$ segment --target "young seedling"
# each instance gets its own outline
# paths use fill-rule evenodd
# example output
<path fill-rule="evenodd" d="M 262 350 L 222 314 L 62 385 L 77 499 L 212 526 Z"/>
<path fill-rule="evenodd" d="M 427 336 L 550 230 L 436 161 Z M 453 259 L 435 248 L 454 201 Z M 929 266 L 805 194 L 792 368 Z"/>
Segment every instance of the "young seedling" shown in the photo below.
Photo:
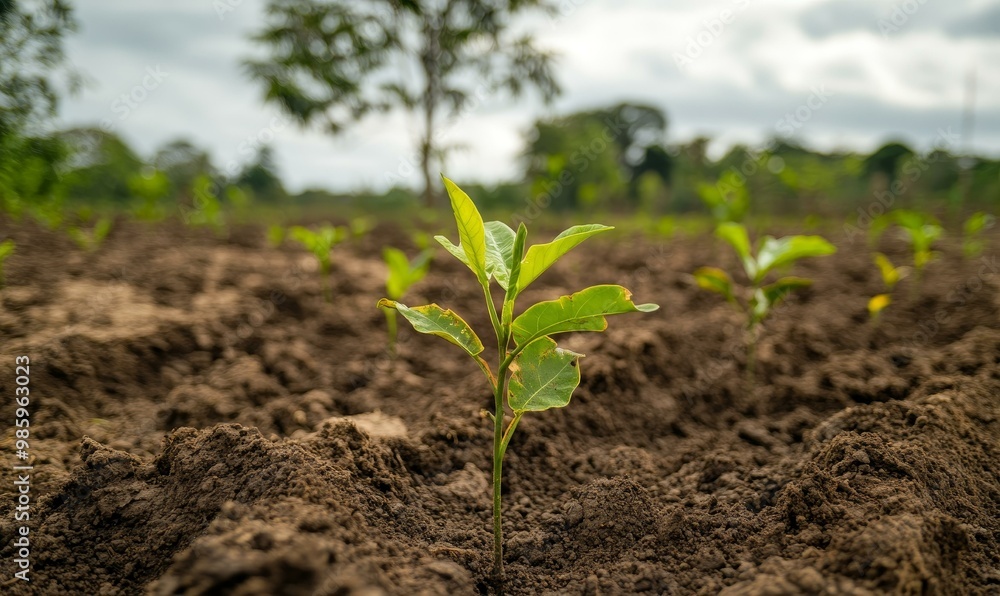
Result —
<path fill-rule="evenodd" d="M 113 228 L 114 220 L 110 217 L 104 216 L 99 218 L 89 230 L 79 226 L 72 226 L 67 229 L 68 235 L 80 249 L 89 252 L 95 252 L 101 245 Z"/>
<path fill-rule="evenodd" d="M 979 257 L 982 253 L 984 249 L 985 243 L 983 239 L 983 233 L 994 226 L 995 220 L 995 216 L 982 212 L 977 212 L 964 222 L 963 229 L 963 254 L 968 259 L 974 259 Z"/>
<path fill-rule="evenodd" d="M 874 258 L 874 262 L 879 270 L 886 291 L 870 298 L 868 305 L 869 313 L 873 322 L 877 324 L 882 311 L 889 306 L 892 302 L 891 296 L 897 283 L 904 278 L 907 277 L 911 270 L 909 266 L 894 266 L 887 256 L 881 253 L 875 253 Z"/>
<path fill-rule="evenodd" d="M 927 264 L 937 257 L 938 253 L 932 250 L 933 243 L 943 235 L 943 229 L 936 219 L 932 216 L 917 212 L 905 210 L 894 211 L 894 221 L 902 230 L 904 235 L 907 239 L 913 254 L 913 263 L 917 285 L 922 277 L 923 271 Z"/>
<path fill-rule="evenodd" d="M 433 256 L 433 251 L 429 249 L 424 249 L 411 261 L 401 250 L 391 247 L 385 247 L 383 251 L 383 258 L 389 269 L 386 285 L 386 293 L 389 300 L 396 301 L 401 300 L 410 287 L 424 278 L 429 270 L 430 263 Z M 387 321 L 390 354 L 395 359 L 398 330 L 397 323 L 397 310 L 390 308 L 383 308 Z"/>
<path fill-rule="evenodd" d="M 14 241 L 10 239 L 7 239 L 0 243 L 0 289 L 5 285 L 4 266 L 6 261 L 15 251 L 16 246 Z"/>
<path fill-rule="evenodd" d="M 772 272 L 790 267 L 802 258 L 825 256 L 836 252 L 836 248 L 822 237 L 801 235 L 788 236 L 779 239 L 769 236 L 763 238 L 756 250 L 752 247 L 745 226 L 727 221 L 717 228 L 716 235 L 734 248 L 749 283 L 745 288 L 735 284 L 731 276 L 723 270 L 715 267 L 702 267 L 693 273 L 698 287 L 721 294 L 746 316 L 746 328 L 748 333 L 746 374 L 748 385 L 753 386 L 757 336 L 760 324 L 772 313 L 774 308 L 791 292 L 811 285 L 811 280 L 799 277 L 783 277 L 766 284 L 767 276 Z"/>
<path fill-rule="evenodd" d="M 286 228 L 279 224 L 272 224 L 267 231 L 267 239 L 268 245 L 272 248 L 279 248 L 284 242 L 287 232 Z"/>
<path fill-rule="evenodd" d="M 327 303 L 332 302 L 332 292 L 329 281 L 332 266 L 331 255 L 332 248 L 347 239 L 347 230 L 342 227 L 335 227 L 327 223 L 315 231 L 302 226 L 293 226 L 289 231 L 291 238 L 300 243 L 315 256 L 319 264 L 320 270 L 322 292 Z"/>
<path fill-rule="evenodd" d="M 715 222 L 719 224 L 726 222 L 742 222 L 745 217 L 749 207 L 749 193 L 744 179 L 734 172 L 728 171 L 719 178 L 715 185 L 703 183 L 698 185 L 698 196 L 709 209 Z"/>
<path fill-rule="evenodd" d="M 501 497 L 502 463 L 510 441 L 522 417 L 527 413 L 567 406 L 580 380 L 579 359 L 582 355 L 558 347 L 551 335 L 576 331 L 604 331 L 607 326 L 606 316 L 631 312 L 651 312 L 659 307 L 653 304 L 635 305 L 628 290 L 618 285 L 598 285 L 552 301 L 539 302 L 515 317 L 515 300 L 526 288 L 562 256 L 588 238 L 613 228 L 597 224 L 573 226 L 548 243 L 526 247 L 527 230 L 523 222 L 516 232 L 500 221 L 484 222 L 473 201 L 453 182 L 444 178 L 461 241 L 457 246 L 441 235 L 434 238 L 472 271 L 483 291 L 489 316 L 497 339 L 498 365 L 495 372 L 483 357 L 484 347 L 479 337 L 460 316 L 435 304 L 412 307 L 387 299 L 380 300 L 378 306 L 398 310 L 418 332 L 439 336 L 463 349 L 482 370 L 490 385 L 494 399 L 494 410 L 490 415 L 494 427 L 493 450 L 493 579 L 500 588 L 504 578 Z M 502 305 L 498 312 L 490 290 L 491 281 L 495 281 L 505 292 Z M 514 415 L 505 426 L 506 415 L 505 404 Z"/>

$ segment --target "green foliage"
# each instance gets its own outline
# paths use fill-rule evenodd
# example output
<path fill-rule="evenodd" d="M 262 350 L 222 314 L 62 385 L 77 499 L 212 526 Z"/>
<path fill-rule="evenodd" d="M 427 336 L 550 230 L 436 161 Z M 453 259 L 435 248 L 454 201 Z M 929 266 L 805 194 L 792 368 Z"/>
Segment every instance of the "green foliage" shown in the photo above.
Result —
<path fill-rule="evenodd" d="M 114 223 L 114 218 L 107 216 L 102 216 L 95 221 L 90 229 L 80 225 L 75 225 L 67 227 L 67 233 L 73 242 L 82 250 L 89 252 L 95 252 L 101 246 L 113 227 Z"/>
<path fill-rule="evenodd" d="M 4 266 L 6 261 L 15 251 L 16 246 L 14 241 L 10 239 L 6 239 L 0 243 L 0 289 L 5 285 Z"/>
<path fill-rule="evenodd" d="M 573 226 L 548 243 L 526 247 L 527 228 L 523 223 L 514 231 L 501 222 L 484 222 L 473 201 L 456 185 L 445 177 L 444 182 L 449 195 L 459 234 L 458 246 L 442 236 L 435 237 L 449 252 L 469 268 L 482 288 L 497 341 L 498 363 L 496 374 L 481 354 L 485 347 L 474 330 L 457 314 L 434 304 L 411 308 L 390 299 L 381 299 L 379 306 L 397 310 L 419 332 L 437 335 L 459 347 L 475 361 L 488 380 L 494 395 L 494 410 L 491 416 L 494 426 L 493 459 L 494 577 L 502 583 L 503 573 L 501 499 L 502 462 L 509 442 L 522 416 L 526 413 L 567 406 L 580 379 L 579 360 L 582 355 L 559 348 L 551 336 L 560 333 L 579 331 L 603 331 L 607 325 L 606 316 L 631 312 L 650 312 L 659 308 L 653 304 L 635 305 L 628 290 L 616 285 L 595 286 L 556 300 L 537 303 L 514 318 L 515 301 L 524 289 L 562 256 L 588 237 L 612 229 L 601 225 Z M 491 281 L 496 281 L 505 292 L 499 315 L 490 290 Z M 513 419 L 505 426 L 505 403 L 513 412 Z"/>
<path fill-rule="evenodd" d="M 166 215 L 166 208 L 163 202 L 169 191 L 169 180 L 163 172 L 150 168 L 140 174 L 135 174 L 128 179 L 128 187 L 132 195 L 137 199 L 132 208 L 132 214 L 137 220 L 150 222 L 162 220 Z"/>
<path fill-rule="evenodd" d="M 868 307 L 869 313 L 872 319 L 878 319 L 882 311 L 892 303 L 891 295 L 894 290 L 897 283 L 909 275 L 911 268 L 907 266 L 894 266 L 887 256 L 881 253 L 875 253 L 874 258 L 874 262 L 879 271 L 886 291 L 872 297 L 868 303 Z"/>
<path fill-rule="evenodd" d="M 332 293 L 329 282 L 332 264 L 332 248 L 347 239 L 348 231 L 342 227 L 335 227 L 327 223 L 316 230 L 312 230 L 302 226 L 293 226 L 289 231 L 289 236 L 294 240 L 300 243 L 316 257 L 320 269 L 322 290 L 326 302 L 332 302 Z"/>
<path fill-rule="evenodd" d="M 208 175 L 198 175 L 194 182 L 192 205 L 188 207 L 181 206 L 182 219 L 188 225 L 194 227 L 209 227 L 219 236 L 223 236 L 227 230 L 225 214 L 222 202 L 216 194 L 216 184 Z"/>
<path fill-rule="evenodd" d="M 977 212 L 968 218 L 963 225 L 963 253 L 967 259 L 973 259 L 979 257 L 983 252 L 985 245 L 983 237 L 985 231 L 991 229 L 995 223 L 995 216 L 984 212 Z"/>
<path fill-rule="evenodd" d="M 59 79 L 67 80 L 71 89 L 77 86 L 78 78 L 63 70 L 65 59 L 64 38 L 77 28 L 70 3 L 60 0 L 40 0 L 32 2 L 17 2 L 10 0 L 1 0 L 0 5 L 0 107 L 0 147 L 6 136 L 27 134 L 57 112 Z M 0 153 L 0 161 L 6 158 Z"/>
<path fill-rule="evenodd" d="M 525 151 L 525 179 L 529 182 L 532 200 L 539 208 L 572 209 L 614 208 L 626 198 L 632 206 L 640 204 L 642 196 L 646 195 L 645 207 L 654 208 L 658 192 L 650 183 L 666 184 L 670 179 L 672 160 L 659 143 L 665 135 L 668 119 L 658 107 L 638 104 L 622 103 L 603 109 L 579 112 L 561 117 L 536 121 Z"/>
<path fill-rule="evenodd" d="M 737 172 L 730 170 L 724 173 L 717 182 L 713 185 L 703 183 L 698 185 L 698 196 L 709 209 L 713 218 L 717 223 L 730 222 L 743 222 L 749 207 L 749 194 L 746 184 L 746 179 Z"/>
<path fill-rule="evenodd" d="M 512 18 L 535 9 L 554 9 L 552 0 L 524 0 L 498 3 L 488 0 L 457 0 L 434 2 L 427 0 L 374 0 L 369 2 L 302 0 L 270 0 L 266 6 L 267 23 L 253 38 L 266 48 L 267 58 L 246 63 L 252 78 L 264 87 L 266 101 L 274 103 L 301 124 L 321 123 L 332 133 L 338 133 L 349 124 L 368 115 L 397 107 L 417 112 L 422 118 L 423 132 L 418 147 L 427 200 L 432 196 L 431 162 L 445 151 L 436 132 L 445 116 L 456 114 L 476 99 L 477 86 L 518 96 L 530 87 L 538 88 L 546 101 L 559 92 L 552 73 L 552 55 L 537 48 L 530 37 L 512 29 Z M 410 65 L 422 74 L 418 79 L 407 75 Z"/>
<path fill-rule="evenodd" d="M 943 235 L 944 230 L 936 218 L 931 215 L 911 210 L 896 210 L 882 216 L 873 222 L 871 234 L 876 239 L 887 229 L 892 226 L 896 226 L 902 233 L 909 245 L 913 256 L 913 264 L 918 279 L 927 265 L 939 255 L 933 249 L 933 243 Z"/>
<path fill-rule="evenodd" d="M 733 247 L 740 261 L 744 273 L 749 283 L 744 287 L 738 286 L 724 270 L 713 267 L 702 267 L 694 272 L 694 279 L 699 287 L 719 294 L 745 314 L 749 335 L 747 373 L 752 380 L 753 370 L 753 360 L 757 328 L 773 311 L 776 306 L 791 292 L 811 285 L 811 280 L 798 277 L 782 277 L 770 283 L 765 282 L 770 273 L 787 269 L 803 258 L 827 256 L 836 252 L 836 248 L 822 237 L 799 235 L 777 238 L 764 236 L 755 252 L 745 227 L 739 223 L 727 222 L 717 226 L 716 235 Z"/>
<path fill-rule="evenodd" d="M 386 284 L 386 294 L 390 300 L 397 301 L 402 299 L 409 288 L 424 278 L 428 272 L 433 255 L 433 251 L 427 248 L 421 251 L 413 260 L 409 260 L 401 250 L 391 247 L 385 247 L 383 251 L 383 258 L 388 268 L 388 274 Z M 384 311 L 387 319 L 390 352 L 394 357 L 397 340 L 397 323 L 396 310 L 385 307 Z"/>
<path fill-rule="evenodd" d="M 283 226 L 279 224 L 272 224 L 267 231 L 267 243 L 272 248 L 278 248 L 283 244 L 287 234 L 287 229 Z"/>

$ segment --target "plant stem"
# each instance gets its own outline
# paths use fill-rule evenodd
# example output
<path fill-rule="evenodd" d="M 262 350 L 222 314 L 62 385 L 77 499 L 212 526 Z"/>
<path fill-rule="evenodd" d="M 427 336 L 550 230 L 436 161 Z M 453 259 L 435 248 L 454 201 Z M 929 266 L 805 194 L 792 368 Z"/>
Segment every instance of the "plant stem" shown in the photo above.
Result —
<path fill-rule="evenodd" d="M 756 351 L 756 329 L 750 329 L 747 347 L 747 357 L 745 374 L 746 390 L 749 394 L 753 392 L 755 385 Z"/>
<path fill-rule="evenodd" d="M 494 549 L 493 576 L 498 589 L 502 585 L 504 578 L 502 524 L 502 498 L 501 491 L 502 487 L 503 439 L 503 420 L 504 416 L 503 403 L 503 375 L 507 371 L 501 371 L 495 391 L 494 439 L 493 452 L 493 505 Z"/>
<path fill-rule="evenodd" d="M 393 309 L 384 309 L 387 321 L 389 348 L 390 357 L 395 360 L 397 353 L 396 349 L 398 333 L 396 311 Z"/>

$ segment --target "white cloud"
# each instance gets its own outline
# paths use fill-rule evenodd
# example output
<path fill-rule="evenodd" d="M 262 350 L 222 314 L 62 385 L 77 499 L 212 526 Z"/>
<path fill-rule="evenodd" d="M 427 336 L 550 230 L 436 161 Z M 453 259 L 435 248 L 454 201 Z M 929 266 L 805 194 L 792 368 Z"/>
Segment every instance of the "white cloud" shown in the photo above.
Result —
<path fill-rule="evenodd" d="M 704 133 L 724 143 L 760 142 L 774 134 L 777 120 L 802 104 L 817 84 L 834 89 L 835 97 L 800 128 L 800 138 L 823 147 L 848 146 L 866 149 L 899 134 L 922 146 L 929 146 L 939 126 L 958 126 L 966 71 L 974 65 L 978 78 L 976 148 L 1000 154 L 1000 38 L 977 33 L 975 18 L 991 23 L 989 2 L 955 2 L 947 12 L 928 3 L 888 39 L 880 34 L 876 20 L 899 4 L 884 0 L 867 5 L 848 0 L 733 0 L 705 4 L 694 0 L 666 3 L 659 0 L 559 0 L 560 16 L 530 19 L 540 43 L 562 53 L 559 72 L 566 94 L 550 109 L 531 96 L 515 104 L 492 97 L 448 128 L 447 138 L 469 146 L 449 159 L 448 172 L 456 178 L 492 181 L 517 176 L 524 133 L 536 117 L 629 100 L 658 104 L 668 111 L 673 141 Z M 157 5 L 90 0 L 77 6 L 83 30 L 69 43 L 73 62 L 96 83 L 80 96 L 65 101 L 61 114 L 63 124 L 88 124 L 111 118 L 117 131 L 146 156 L 167 140 L 183 135 L 210 150 L 219 166 L 248 158 L 246 139 L 265 136 L 278 112 L 261 102 L 261 90 L 242 75 L 239 62 L 255 51 L 246 37 L 262 19 L 264 0 L 242 0 L 220 20 L 209 0 L 187 0 Z M 281 171 L 293 189 L 319 185 L 342 190 L 364 186 L 378 188 L 411 157 L 419 131 L 415 117 L 397 113 L 371 117 L 335 139 L 290 125 L 275 133 L 273 142 Z M 146 68 L 159 65 L 170 75 L 121 121 L 111 102 L 141 84 Z M 685 54 L 693 42 L 700 51 L 687 69 L 677 68 L 675 54 Z M 405 177 L 418 187 L 419 175 Z M 723 9 L 733 12 L 722 25 Z"/>

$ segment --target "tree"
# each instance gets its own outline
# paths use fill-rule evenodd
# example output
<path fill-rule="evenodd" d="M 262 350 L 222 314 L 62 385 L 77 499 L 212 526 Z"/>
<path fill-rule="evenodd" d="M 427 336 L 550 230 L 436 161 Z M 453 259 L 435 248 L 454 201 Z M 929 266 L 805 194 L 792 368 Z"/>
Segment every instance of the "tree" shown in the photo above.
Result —
<path fill-rule="evenodd" d="M 589 205 L 615 194 L 626 194 L 635 202 L 638 197 L 638 182 L 643 173 L 654 171 L 665 184 L 670 178 L 670 159 L 661 144 L 665 136 L 667 120 L 661 109 L 648 105 L 621 103 L 607 108 L 579 112 L 565 116 L 536 122 L 525 151 L 526 177 L 532 184 L 535 195 L 547 194 L 554 206 L 572 208 Z"/>
<path fill-rule="evenodd" d="M 113 133 L 97 128 L 77 128 L 60 133 L 59 138 L 71 152 L 62 180 L 68 199 L 82 203 L 101 203 L 125 206 L 132 201 L 133 195 L 130 185 L 130 180 L 142 171 L 143 164 L 140 158 L 125 141 Z"/>
<path fill-rule="evenodd" d="M 47 0 L 25 3 L 14 0 L 0 0 L 0 138 L 9 134 L 25 132 L 25 128 L 55 114 L 58 103 L 58 94 L 54 76 L 64 64 L 63 37 L 77 27 L 70 6 L 61 0 Z M 70 76 L 68 82 L 74 87 L 77 78 Z"/>
<path fill-rule="evenodd" d="M 41 125 L 55 113 L 58 103 L 57 75 L 64 64 L 63 37 L 76 27 L 70 6 L 61 0 L 41 0 L 25 3 L 14 0 L 0 0 L 0 209 L 19 213 L 24 200 L 38 198 L 34 193 L 53 193 L 53 181 L 57 179 L 57 166 L 66 154 L 55 139 L 43 137 L 40 133 Z M 70 74 L 66 79 L 70 89 L 75 88 L 78 79 Z"/>
<path fill-rule="evenodd" d="M 372 0 L 364 3 L 347 0 L 268 0 L 266 27 L 252 38 L 268 48 L 268 58 L 246 62 L 250 76 L 264 86 L 266 102 L 275 103 L 302 125 L 321 124 L 332 134 L 374 112 L 381 112 L 400 107 L 420 115 L 422 122 L 418 153 L 424 185 L 423 196 L 429 206 L 434 200 L 432 161 L 442 159 L 447 148 L 441 146 L 439 131 L 444 115 L 454 115 L 486 94 L 505 92 L 516 98 L 531 86 L 538 89 L 546 103 L 560 93 L 552 71 L 553 55 L 536 47 L 531 37 L 514 35 L 511 25 L 513 17 L 532 10 L 554 11 L 553 0 Z M 420 75 L 415 81 L 405 75 L 413 66 Z"/>
<path fill-rule="evenodd" d="M 882 146 L 864 160 L 864 170 L 867 175 L 881 175 L 885 177 L 887 187 L 896 181 L 900 166 L 904 159 L 914 155 L 913 150 L 900 142 L 891 142 Z"/>
<path fill-rule="evenodd" d="M 255 160 L 244 168 L 237 177 L 236 184 L 251 191 L 254 198 L 274 202 L 283 200 L 287 198 L 287 194 L 277 173 L 277 169 L 274 161 L 273 151 L 270 146 L 264 145 L 259 149 Z"/>

